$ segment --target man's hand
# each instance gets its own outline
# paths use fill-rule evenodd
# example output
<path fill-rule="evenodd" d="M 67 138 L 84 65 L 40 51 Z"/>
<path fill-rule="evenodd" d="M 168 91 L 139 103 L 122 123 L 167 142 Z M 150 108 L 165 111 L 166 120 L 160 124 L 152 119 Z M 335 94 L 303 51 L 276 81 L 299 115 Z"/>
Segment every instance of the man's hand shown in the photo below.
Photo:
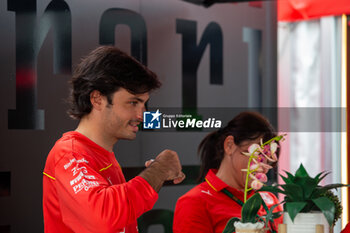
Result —
<path fill-rule="evenodd" d="M 157 162 L 161 164 L 160 169 L 161 169 L 166 172 L 168 176 L 166 180 L 172 180 L 176 184 L 180 183 L 185 179 L 185 175 L 182 171 L 182 167 L 180 163 L 180 161 L 176 152 L 174 151 L 169 150 L 165 150 L 159 154 L 156 158 L 154 162 Z"/>
<path fill-rule="evenodd" d="M 174 151 L 168 150 L 164 150 L 157 156 L 155 160 L 150 160 L 145 163 L 147 168 L 139 175 L 142 177 L 157 191 L 159 191 L 164 182 L 164 181 L 171 180 L 176 184 L 181 183 L 185 179 L 185 175 L 182 171 L 182 167 L 179 160 L 177 153 Z"/>

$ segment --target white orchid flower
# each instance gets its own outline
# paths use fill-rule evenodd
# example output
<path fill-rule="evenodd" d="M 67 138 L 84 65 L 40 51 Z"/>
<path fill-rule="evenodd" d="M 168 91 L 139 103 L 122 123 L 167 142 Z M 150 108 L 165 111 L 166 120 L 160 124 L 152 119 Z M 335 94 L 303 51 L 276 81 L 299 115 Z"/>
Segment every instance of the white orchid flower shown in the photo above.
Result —
<path fill-rule="evenodd" d="M 276 150 L 277 152 L 278 144 L 276 142 L 272 142 L 270 145 L 270 148 L 271 154 L 275 154 Z"/>
<path fill-rule="evenodd" d="M 271 162 L 276 162 L 277 160 L 277 156 L 276 158 L 275 154 L 273 154 L 273 158 L 269 158 L 271 157 L 265 155 L 265 154 L 262 153 L 267 160 Z"/>
<path fill-rule="evenodd" d="M 247 156 L 250 157 L 252 155 L 248 152 L 241 152 L 242 154 Z"/>
<path fill-rule="evenodd" d="M 258 155 L 259 153 L 260 146 L 257 144 L 253 144 L 249 146 L 248 151 L 250 154 L 251 155 Z"/>

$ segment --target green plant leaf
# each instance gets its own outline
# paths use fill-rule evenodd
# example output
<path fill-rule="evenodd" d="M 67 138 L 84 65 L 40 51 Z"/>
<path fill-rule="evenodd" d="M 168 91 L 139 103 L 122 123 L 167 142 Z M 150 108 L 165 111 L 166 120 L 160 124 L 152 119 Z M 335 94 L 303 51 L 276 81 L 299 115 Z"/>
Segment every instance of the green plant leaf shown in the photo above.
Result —
<path fill-rule="evenodd" d="M 285 204 L 286 210 L 288 213 L 292 221 L 294 222 L 294 219 L 299 212 L 305 207 L 307 203 L 305 202 L 289 202 Z"/>
<path fill-rule="evenodd" d="M 283 213 L 282 211 L 278 211 L 280 212 L 276 212 L 272 213 L 272 218 L 275 219 L 281 217 Z"/>
<path fill-rule="evenodd" d="M 323 175 L 321 177 L 317 178 L 315 176 L 315 180 L 316 179 L 318 183 L 322 181 L 325 177 L 331 173 L 332 172 L 324 172 L 326 171 L 320 173 L 320 175 Z"/>
<path fill-rule="evenodd" d="M 258 192 L 263 191 L 271 192 L 275 193 L 279 193 L 286 194 L 284 193 L 286 192 L 281 189 L 277 187 L 281 185 L 276 185 L 278 186 L 263 186 L 260 190 L 259 188 Z"/>
<path fill-rule="evenodd" d="M 339 183 L 335 183 L 337 184 L 331 184 L 323 186 L 324 187 L 320 186 L 316 187 L 314 192 L 313 193 L 311 197 L 311 199 L 315 199 L 325 195 L 322 194 L 325 194 L 328 190 L 335 189 L 342 187 L 350 187 L 350 185 L 346 185 Z"/>
<path fill-rule="evenodd" d="M 317 180 L 319 180 L 321 175 L 325 173 L 325 171 L 323 171 L 319 173 L 315 176 L 316 181 Z"/>
<path fill-rule="evenodd" d="M 292 183 L 293 182 L 295 177 L 290 173 L 288 171 L 284 171 L 287 175 L 287 177 L 284 177 L 289 180 L 290 182 L 287 183 Z M 279 176 L 283 177 L 282 175 Z"/>
<path fill-rule="evenodd" d="M 288 184 L 285 184 L 280 186 L 284 189 L 285 193 L 285 194 L 290 200 L 290 201 L 294 202 L 303 201 L 303 189 L 299 185 L 292 183 Z"/>
<path fill-rule="evenodd" d="M 276 204 L 270 207 L 271 208 L 267 211 L 266 218 L 266 227 L 270 221 L 273 222 L 273 219 L 277 218 L 273 216 L 275 216 L 273 212 L 273 211 L 276 207 L 280 205 L 280 203 Z M 278 215 L 280 216 L 282 214 Z M 280 213 L 282 212 L 278 212 Z"/>
<path fill-rule="evenodd" d="M 319 209 L 321 210 L 330 226 L 332 226 L 334 218 L 335 211 L 335 207 L 334 204 L 329 198 L 325 197 L 319 197 L 321 198 L 314 199 L 312 200 Z"/>
<path fill-rule="evenodd" d="M 340 201 L 338 196 L 330 190 L 328 190 L 322 195 L 332 201 L 335 207 L 334 219 L 332 225 L 336 225 L 335 224 L 340 217 L 342 213 L 343 208 Z"/>
<path fill-rule="evenodd" d="M 288 178 L 284 176 L 281 175 L 281 177 L 286 184 L 292 183 L 292 181 Z"/>
<path fill-rule="evenodd" d="M 310 177 L 307 172 L 303 165 L 301 163 L 295 174 L 295 177 Z"/>
<path fill-rule="evenodd" d="M 303 197 L 304 200 L 310 198 L 313 192 L 318 185 L 317 181 L 313 178 L 309 177 L 296 177 L 294 181 L 294 183 L 302 187 Z"/>
<path fill-rule="evenodd" d="M 317 186 L 317 182 L 316 184 L 315 180 L 311 179 L 306 179 L 304 184 L 303 185 L 303 191 L 304 199 L 310 199 Z"/>
<path fill-rule="evenodd" d="M 311 199 L 315 199 L 321 197 L 327 190 L 328 189 L 323 189 L 325 188 L 318 186 L 320 187 L 316 187 L 313 193 L 310 198 Z"/>
<path fill-rule="evenodd" d="M 308 213 L 312 211 L 319 211 L 319 208 L 313 203 L 311 199 L 309 200 L 305 200 L 306 204 L 307 202 L 306 206 L 299 212 L 305 213 Z"/>
<path fill-rule="evenodd" d="M 334 183 L 336 184 L 332 184 L 326 185 L 322 187 L 319 188 L 322 189 L 327 190 L 331 189 L 343 187 L 350 187 L 349 183 L 348 185 L 347 185 L 339 183 Z"/>
<path fill-rule="evenodd" d="M 235 229 L 234 224 L 236 221 L 240 221 L 240 219 L 236 217 L 234 217 L 230 219 L 227 223 L 222 233 L 231 233 L 235 232 Z"/>
<path fill-rule="evenodd" d="M 288 179 L 292 180 L 294 177 L 294 175 L 293 175 L 287 171 L 283 171 L 287 174 L 288 178 Z"/>
<path fill-rule="evenodd" d="M 250 222 L 255 223 L 256 221 L 256 216 L 262 204 L 262 199 L 259 193 L 256 193 L 248 199 L 244 204 L 241 211 L 241 221 L 244 223 Z"/>

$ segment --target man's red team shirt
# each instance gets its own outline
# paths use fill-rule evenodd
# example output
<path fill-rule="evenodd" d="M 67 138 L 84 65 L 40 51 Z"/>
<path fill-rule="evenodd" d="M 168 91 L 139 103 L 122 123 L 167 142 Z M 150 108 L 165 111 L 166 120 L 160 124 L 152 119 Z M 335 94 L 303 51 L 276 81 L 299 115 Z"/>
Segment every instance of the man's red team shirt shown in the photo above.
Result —
<path fill-rule="evenodd" d="M 128 182 L 126 182 L 121 169 L 117 161 L 113 152 L 109 152 L 78 132 L 69 132 L 64 134 L 62 138 L 58 140 L 50 152 L 47 159 L 44 171 L 43 184 L 43 205 L 45 233 L 70 233 L 74 232 L 81 233 L 115 233 L 119 232 L 132 233 L 138 232 L 136 219 L 142 214 L 152 208 L 159 196 L 143 177 L 138 176 Z"/>
<path fill-rule="evenodd" d="M 174 233 L 222 233 L 229 219 L 233 217 L 241 218 L 241 206 L 221 191 L 225 188 L 242 201 L 244 200 L 244 193 L 229 186 L 216 176 L 217 170 L 210 170 L 206 176 L 206 181 L 196 186 L 179 199 L 176 205 L 174 218 L 173 229 Z M 273 205 L 279 203 L 277 198 L 272 193 L 266 192 L 259 192 L 269 208 Z M 278 224 L 283 222 L 283 218 L 282 217 L 275 219 L 276 231 Z M 277 206 L 273 212 L 282 211 L 282 206 Z M 264 215 L 267 213 L 261 208 L 258 213 L 260 215 Z"/>

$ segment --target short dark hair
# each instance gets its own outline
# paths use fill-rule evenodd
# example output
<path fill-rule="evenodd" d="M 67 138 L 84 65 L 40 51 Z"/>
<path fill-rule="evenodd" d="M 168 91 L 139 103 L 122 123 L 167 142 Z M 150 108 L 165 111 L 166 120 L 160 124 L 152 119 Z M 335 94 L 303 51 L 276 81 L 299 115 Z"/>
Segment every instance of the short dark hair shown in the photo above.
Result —
<path fill-rule="evenodd" d="M 199 176 L 198 181 L 202 181 L 209 170 L 210 169 L 218 169 L 224 157 L 224 141 L 228 135 L 232 135 L 234 139 L 234 143 L 239 146 L 244 142 L 248 141 L 252 141 L 262 137 L 263 141 L 265 142 L 276 136 L 276 131 L 270 123 L 265 117 L 260 114 L 256 112 L 242 112 L 235 117 L 222 129 L 213 132 L 209 134 L 203 139 L 198 148 L 198 152 L 201 160 L 201 167 Z M 278 157 L 279 154 L 279 150 L 276 152 Z"/>
<path fill-rule="evenodd" d="M 112 94 L 120 88 L 123 88 L 133 94 L 142 94 L 158 88 L 162 85 L 155 74 L 145 66 L 132 57 L 123 52 L 117 48 L 112 46 L 102 46 L 97 48 L 84 58 L 82 60 L 76 67 L 71 82 L 71 89 L 68 101 L 70 105 L 68 113 L 73 119 L 80 119 L 91 112 L 92 108 L 90 100 L 90 95 L 92 91 L 97 90 L 103 95 L 107 97 L 109 104 L 112 104 Z"/>

